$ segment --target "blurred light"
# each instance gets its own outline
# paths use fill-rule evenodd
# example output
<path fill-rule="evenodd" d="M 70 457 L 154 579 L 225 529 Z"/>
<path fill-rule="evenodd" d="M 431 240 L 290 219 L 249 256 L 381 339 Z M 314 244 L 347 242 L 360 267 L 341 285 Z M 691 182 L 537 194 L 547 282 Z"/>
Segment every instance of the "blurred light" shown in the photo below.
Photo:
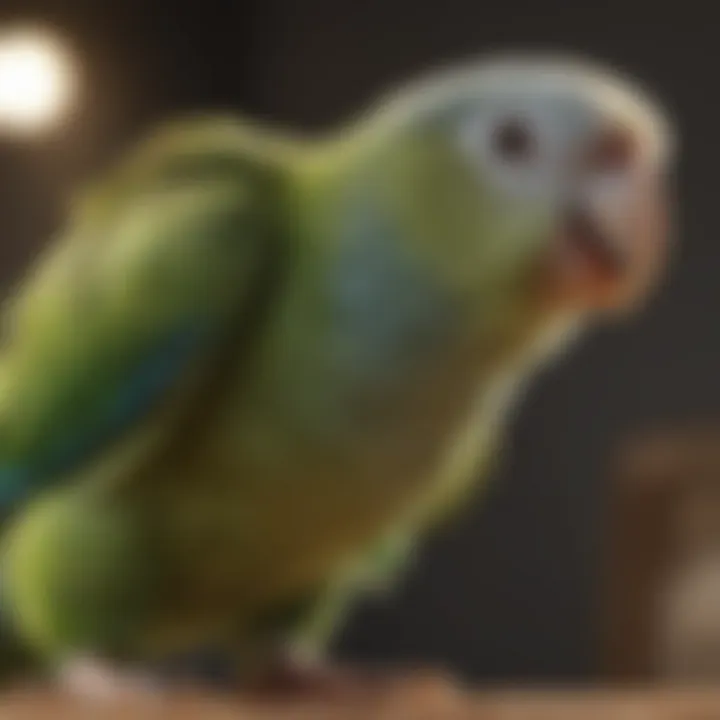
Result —
<path fill-rule="evenodd" d="M 59 123 L 69 108 L 75 89 L 75 71 L 68 52 L 57 39 L 40 30 L 17 30 L 0 35 L 0 130 L 9 130 L 20 134 L 42 132 Z"/>

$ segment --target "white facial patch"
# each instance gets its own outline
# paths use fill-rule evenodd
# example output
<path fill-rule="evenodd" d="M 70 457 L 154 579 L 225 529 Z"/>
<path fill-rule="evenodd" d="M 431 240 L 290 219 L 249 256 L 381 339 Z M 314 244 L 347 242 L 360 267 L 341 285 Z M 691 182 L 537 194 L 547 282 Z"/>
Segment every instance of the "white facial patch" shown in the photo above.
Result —
<path fill-rule="evenodd" d="M 609 239 L 625 239 L 632 233 L 639 202 L 647 188 L 647 182 L 658 176 L 672 151 L 671 131 L 661 111 L 633 85 L 626 82 L 621 76 L 578 65 L 517 60 L 483 67 L 460 74 L 436 92 L 455 108 L 453 124 L 458 152 L 474 171 L 483 193 L 489 193 L 498 205 L 507 209 L 505 221 L 512 226 L 534 217 L 560 217 L 573 204 L 580 204 Z M 615 125 L 628 130 L 627 148 L 603 149 L 602 136 Z M 502 145 L 499 133 L 513 123 L 524 131 Z M 600 158 L 590 157 L 600 142 Z"/>
<path fill-rule="evenodd" d="M 562 128 L 552 122 L 548 109 L 539 105 L 533 108 L 520 108 L 509 102 L 500 104 L 495 108 L 469 112 L 459 121 L 457 129 L 457 141 L 460 152 L 486 183 L 499 192 L 501 199 L 547 202 L 557 194 L 563 161 L 563 147 Z"/>

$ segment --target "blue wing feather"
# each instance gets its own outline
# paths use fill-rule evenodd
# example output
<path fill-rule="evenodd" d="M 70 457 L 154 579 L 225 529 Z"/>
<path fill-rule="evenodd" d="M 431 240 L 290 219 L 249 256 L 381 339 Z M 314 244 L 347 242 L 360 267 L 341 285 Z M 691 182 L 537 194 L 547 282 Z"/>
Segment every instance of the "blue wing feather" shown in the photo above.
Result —
<path fill-rule="evenodd" d="M 28 457 L 23 464 L 0 465 L 0 505 L 5 506 L 21 501 L 44 479 L 53 475 L 58 475 L 71 470 L 116 437 L 153 409 L 178 378 L 194 355 L 194 350 L 198 347 L 201 334 L 196 330 L 183 329 L 158 344 L 140 363 L 133 367 L 120 385 L 113 391 L 112 398 L 101 416 L 92 418 L 89 427 L 73 428 L 60 432 L 34 457 Z"/>

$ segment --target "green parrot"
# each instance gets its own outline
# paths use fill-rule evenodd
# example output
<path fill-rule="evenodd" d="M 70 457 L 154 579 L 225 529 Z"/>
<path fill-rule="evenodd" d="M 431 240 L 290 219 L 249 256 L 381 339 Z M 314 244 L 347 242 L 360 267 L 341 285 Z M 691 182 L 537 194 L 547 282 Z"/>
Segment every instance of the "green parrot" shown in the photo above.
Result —
<path fill-rule="evenodd" d="M 421 539 L 459 508 L 501 446 L 504 419 L 531 372 L 566 346 L 589 319 L 636 308 L 661 276 L 666 256 L 672 133 L 662 109 L 629 81 L 589 62 L 520 54 L 486 59 L 443 70 L 402 87 L 338 131 L 319 137 L 294 137 L 235 117 L 196 116 L 163 126 L 74 204 L 66 225 L 8 302 L 0 364 L 0 507 L 2 511 L 2 608 L 8 648 L 15 643 L 71 683 L 109 686 L 147 664 L 211 647 L 228 652 L 239 683 L 284 676 L 277 669 L 291 667 L 308 680 L 334 668 L 320 659 L 354 597 L 395 579 Z"/>

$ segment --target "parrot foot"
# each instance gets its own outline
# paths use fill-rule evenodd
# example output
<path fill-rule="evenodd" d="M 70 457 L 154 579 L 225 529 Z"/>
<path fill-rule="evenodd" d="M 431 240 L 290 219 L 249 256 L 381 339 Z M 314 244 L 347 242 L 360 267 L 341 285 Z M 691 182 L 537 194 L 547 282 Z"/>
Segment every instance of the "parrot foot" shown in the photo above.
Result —
<path fill-rule="evenodd" d="M 115 702 L 121 700 L 135 700 L 143 702 L 158 702 L 163 696 L 162 687 L 149 676 L 141 673 L 129 673 L 119 670 L 93 658 L 82 657 L 70 660 L 61 667 L 58 678 L 61 689 L 77 699 L 98 702 Z"/>
<path fill-rule="evenodd" d="M 394 705 L 408 704 L 447 709 L 456 705 L 463 695 L 458 685 L 442 673 L 422 670 L 399 671 L 380 668 L 363 668 L 334 665 L 304 658 L 284 657 L 276 662 L 247 689 L 250 694 L 278 701 L 294 701 L 298 700 L 352 703 L 369 701 L 389 701 Z"/>

